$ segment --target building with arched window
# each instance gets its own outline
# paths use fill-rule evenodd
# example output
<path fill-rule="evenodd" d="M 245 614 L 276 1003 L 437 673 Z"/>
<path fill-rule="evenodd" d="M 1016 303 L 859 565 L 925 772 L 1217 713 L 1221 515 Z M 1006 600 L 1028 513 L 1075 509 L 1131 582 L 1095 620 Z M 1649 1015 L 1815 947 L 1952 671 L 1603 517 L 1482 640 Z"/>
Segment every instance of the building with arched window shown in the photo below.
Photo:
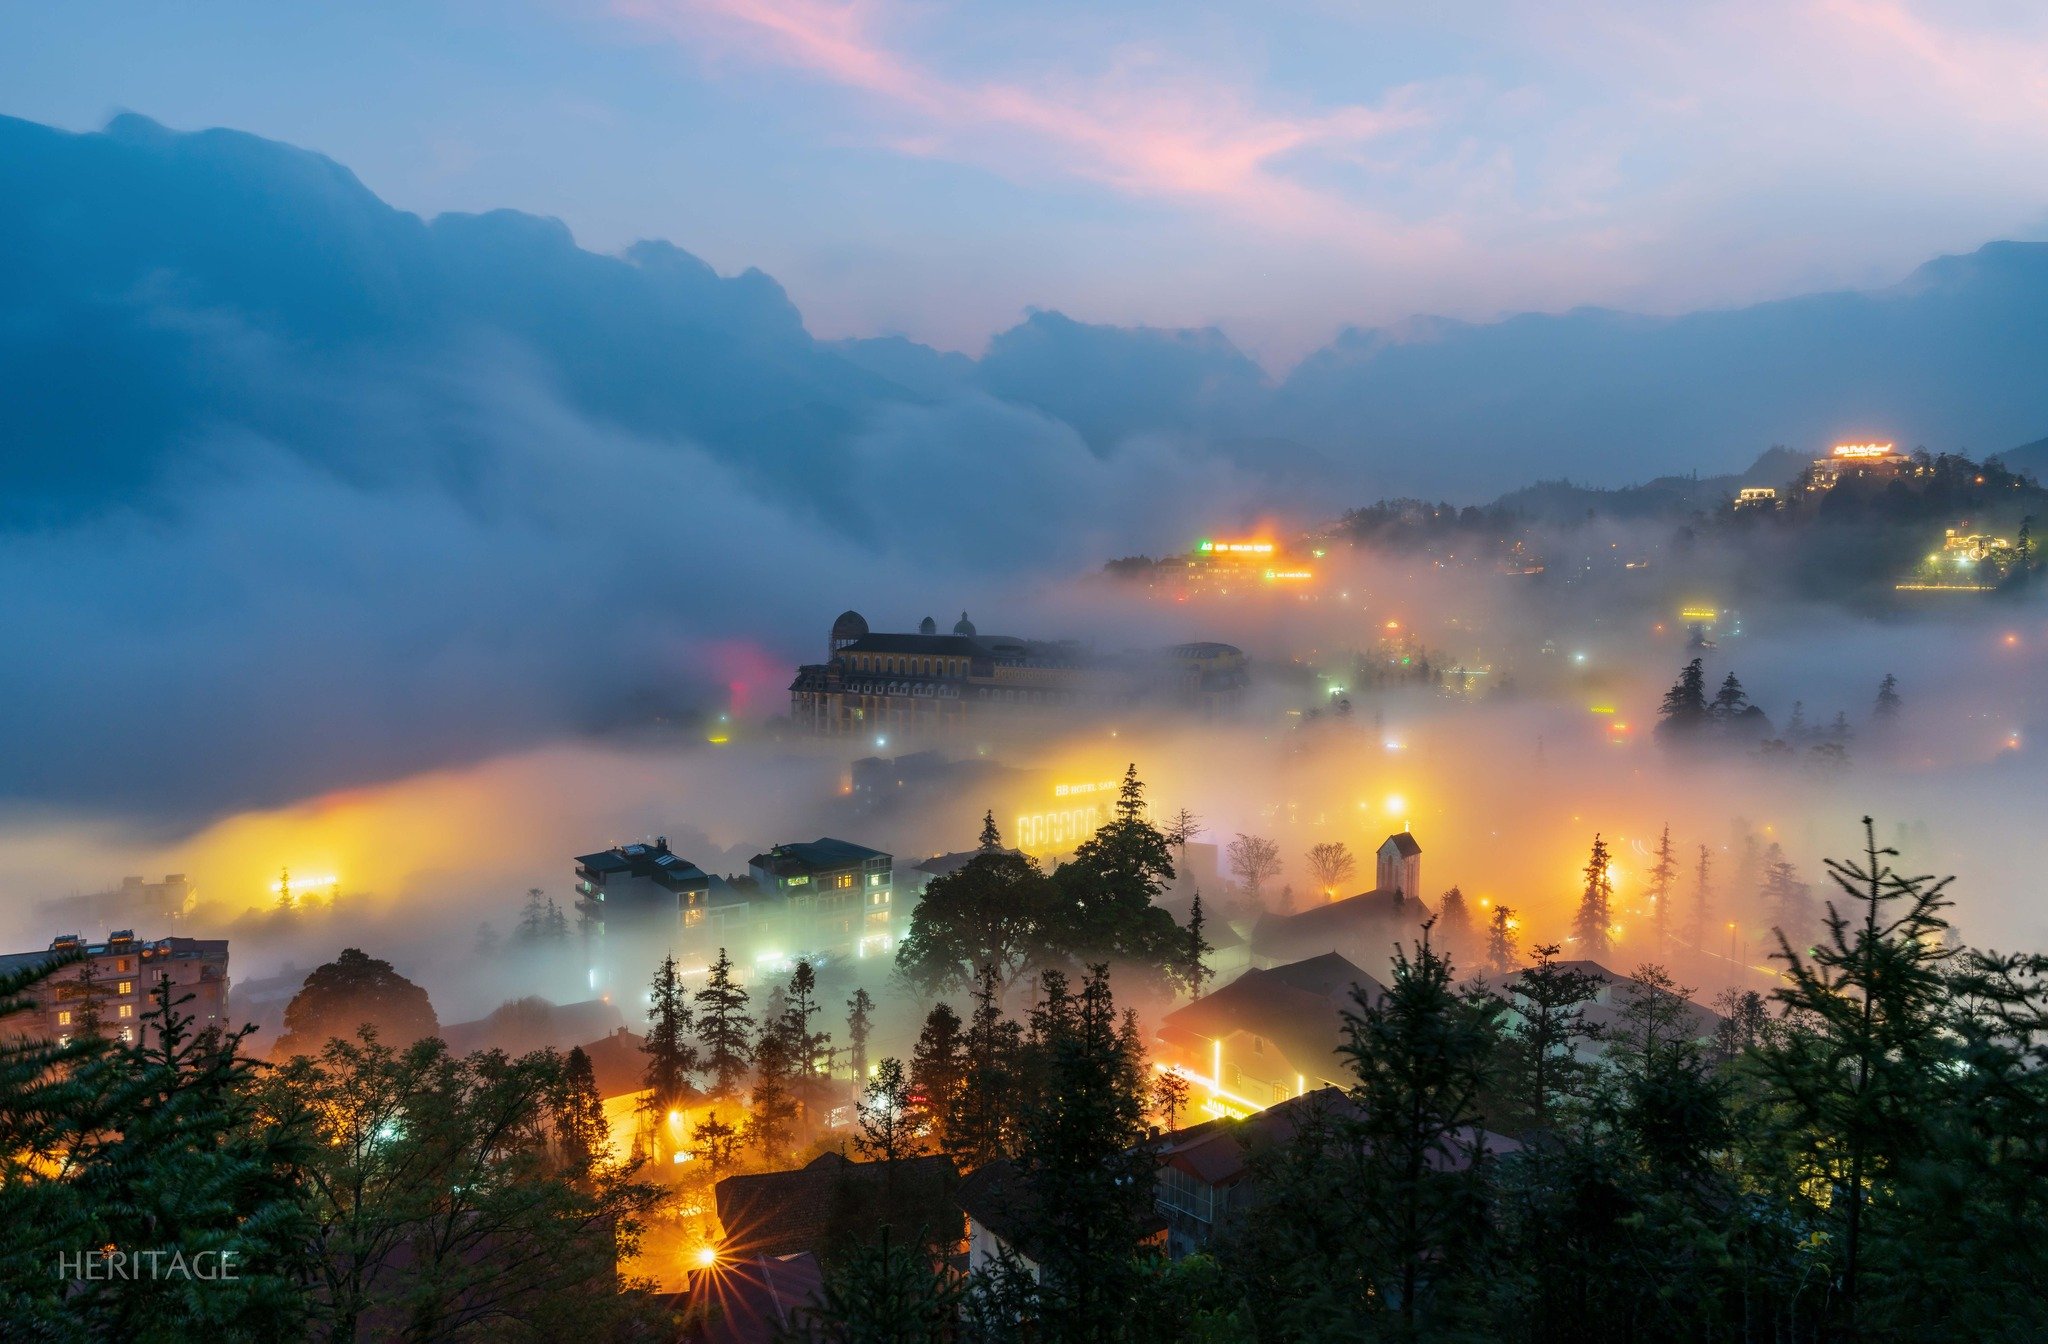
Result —
<path fill-rule="evenodd" d="M 819 735 L 926 736 L 989 731 L 1037 722 L 1060 727 L 1075 719 L 1159 706 L 1213 717 L 1236 708 L 1248 681 L 1245 655 L 1233 645 L 1195 642 L 1166 648 L 1109 655 L 1072 640 L 1048 641 L 981 633 L 964 611 L 949 633 L 938 633 L 937 621 L 927 616 L 916 633 L 876 633 L 857 612 L 847 611 L 832 625 L 826 662 L 801 666 L 790 688 L 792 720 L 800 730 Z"/>

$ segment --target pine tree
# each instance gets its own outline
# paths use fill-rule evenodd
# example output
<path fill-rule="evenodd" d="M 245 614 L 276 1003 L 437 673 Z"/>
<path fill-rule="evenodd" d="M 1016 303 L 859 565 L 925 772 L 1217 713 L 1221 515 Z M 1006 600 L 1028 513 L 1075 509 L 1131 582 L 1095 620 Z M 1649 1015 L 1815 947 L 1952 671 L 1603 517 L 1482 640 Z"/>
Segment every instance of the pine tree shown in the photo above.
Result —
<path fill-rule="evenodd" d="M 1493 1066 L 1504 1005 L 1492 996 L 1463 996 L 1454 988 L 1450 964 L 1433 950 L 1426 929 L 1412 956 L 1397 948 L 1388 990 L 1377 997 L 1355 988 L 1339 1051 L 1359 1078 L 1351 1093 L 1361 1113 L 1353 1128 L 1363 1174 L 1353 1215 L 1364 1250 L 1369 1285 L 1399 1317 L 1402 1338 L 1423 1338 L 1437 1319 L 1453 1317 L 1463 1298 L 1477 1287 L 1491 1156 L 1484 1140 L 1480 1100 Z"/>
<path fill-rule="evenodd" d="M 868 1075 L 868 1042 L 871 1029 L 871 1017 L 874 1001 L 864 988 L 857 987 L 853 996 L 846 1004 L 849 1014 L 847 1021 L 850 1067 L 853 1078 L 857 1083 L 864 1083 Z"/>
<path fill-rule="evenodd" d="M 1662 830 L 1655 863 L 1649 874 L 1649 898 L 1653 905 L 1653 921 L 1655 945 L 1661 956 L 1668 943 L 1669 913 L 1673 881 L 1678 870 L 1671 841 L 1669 826 L 1667 822 Z"/>
<path fill-rule="evenodd" d="M 1750 707 L 1748 697 L 1737 676 L 1732 671 L 1727 674 L 1709 708 L 1710 716 L 1724 726 L 1730 725 Z"/>
<path fill-rule="evenodd" d="M 1611 952 L 1612 889 L 1609 852 L 1601 835 L 1596 833 L 1588 861 L 1583 871 L 1585 884 L 1574 923 L 1580 954 L 1589 959 L 1604 960 Z"/>
<path fill-rule="evenodd" d="M 1672 741 L 1695 739 L 1710 720 L 1710 711 L 1704 687 L 1703 661 L 1695 657 L 1682 670 L 1679 679 L 1665 695 L 1660 708 L 1660 720 L 1657 731 L 1660 737 Z"/>
<path fill-rule="evenodd" d="M 1881 721 L 1895 719 L 1902 708 L 1902 700 L 1897 691 L 1898 681 L 1895 675 L 1887 673 L 1881 682 L 1876 697 L 1873 713 L 1874 718 Z"/>
<path fill-rule="evenodd" d="M 1788 742 L 1798 746 L 1810 735 L 1810 728 L 1806 721 L 1803 700 L 1795 700 L 1786 728 L 1785 737 Z"/>
<path fill-rule="evenodd" d="M 1840 1317 L 1845 1337 L 1858 1337 L 1866 1219 L 1873 1191 L 1883 1191 L 1924 1148 L 1931 1093 L 1941 1084 L 1945 973 L 1954 953 L 1945 941 L 1948 879 L 1903 875 L 1886 863 L 1897 851 L 1876 846 L 1874 823 L 1865 817 L 1866 844 L 1862 862 L 1827 860 L 1828 873 L 1845 898 L 1845 912 L 1828 903 L 1827 936 L 1809 953 L 1780 935 L 1778 953 L 1788 981 L 1774 995 L 1802 1029 L 1781 1034 L 1761 1047 L 1757 1058 L 1798 1127 L 1798 1152 L 1807 1169 L 1821 1176 L 1808 1217 L 1830 1229 L 1830 1242 L 1839 1249 Z"/>
<path fill-rule="evenodd" d="M 984 823 L 978 841 L 979 852 L 987 854 L 1000 852 L 1002 848 L 1001 834 L 995 822 L 992 809 L 985 813 Z"/>
<path fill-rule="evenodd" d="M 1460 886 L 1455 885 L 1441 894 L 1433 934 L 1447 956 L 1470 955 L 1474 950 L 1473 936 L 1474 932 L 1471 907 Z"/>
<path fill-rule="evenodd" d="M 1562 967 L 1555 961 L 1561 948 L 1552 943 L 1533 949 L 1534 963 L 1520 971 L 1506 986 L 1518 1020 L 1510 1033 L 1509 1084 L 1522 1123 L 1537 1129 L 1549 1129 L 1561 1102 L 1578 1096 L 1590 1069 L 1577 1058 L 1578 1044 L 1598 1034 L 1585 1021 L 1585 1008 L 1596 999 L 1604 982 L 1596 975 Z"/>
<path fill-rule="evenodd" d="M 1042 1250 L 1041 1277 L 1052 1338 L 1099 1338 L 1105 1322 L 1117 1319 L 1138 1285 L 1141 1224 L 1152 1206 L 1154 1159 L 1144 1148 L 1145 1085 L 1133 1058 L 1134 1022 L 1119 1019 L 1104 966 L 1095 966 L 1075 993 L 1057 971 L 1041 977 L 1042 1000 L 1032 1013 L 1027 1053 L 1033 1082 L 1020 1113 L 1019 1164 L 1028 1199 L 1027 1239 Z"/>
<path fill-rule="evenodd" d="M 609 1130 L 588 1054 L 579 1046 L 571 1049 L 566 1059 L 554 1107 L 554 1124 L 556 1140 L 562 1151 L 565 1165 L 572 1173 L 586 1177 L 609 1156 Z"/>
<path fill-rule="evenodd" d="M 960 1106 L 960 1093 L 967 1066 L 961 1020 L 951 1006 L 942 1002 L 930 1009 L 914 1048 L 910 1068 L 912 1091 L 919 1109 L 918 1125 L 942 1151 L 955 1152 L 949 1121 Z"/>
<path fill-rule="evenodd" d="M 866 1081 L 861 1091 L 856 1117 L 859 1132 L 855 1138 L 855 1146 L 868 1160 L 893 1163 L 915 1154 L 918 1149 L 916 1118 L 912 1106 L 910 1081 L 901 1060 L 889 1056 L 878 1063 L 875 1077 Z"/>
<path fill-rule="evenodd" d="M 704 987 L 695 993 L 701 1067 L 712 1076 L 712 1096 L 725 1100 L 737 1096 L 751 1059 L 750 1036 L 755 1023 L 746 1011 L 750 999 L 747 990 L 732 978 L 733 963 L 722 946 Z"/>
<path fill-rule="evenodd" d="M 710 1183 L 714 1186 L 731 1167 L 736 1159 L 741 1141 L 741 1134 L 733 1125 L 721 1119 L 714 1108 L 696 1126 L 692 1136 L 691 1154 L 697 1159 L 705 1163 Z"/>
<path fill-rule="evenodd" d="M 965 1171 L 1012 1152 L 1016 1134 L 1015 1110 L 1022 1090 L 1018 1070 L 1022 1030 L 1002 1014 L 998 984 L 986 968 L 974 991 L 974 1009 L 970 1015 L 964 1039 L 963 1077 L 943 1122 L 946 1150 Z"/>
<path fill-rule="evenodd" d="M 1206 921 L 1200 893 L 1197 889 L 1192 900 L 1186 932 L 1185 960 L 1177 977 L 1191 998 L 1199 998 L 1213 973 L 1207 965 L 1208 954 L 1213 950 L 1205 936 Z"/>
<path fill-rule="evenodd" d="M 787 1155 L 794 1136 L 799 1107 L 796 1095 L 797 1053 L 785 1021 L 771 1019 L 764 1024 L 753 1046 L 754 1077 L 744 1134 L 746 1141 L 757 1149 L 763 1159 L 772 1169 Z"/>
<path fill-rule="evenodd" d="M 801 1120 L 807 1126 L 811 1123 L 814 1100 L 821 1081 L 821 1066 L 831 1035 L 813 1030 L 812 1020 L 822 1011 L 822 1005 L 816 1001 L 816 972 L 807 959 L 798 959 L 786 991 L 787 1005 L 782 1015 L 785 1036 L 791 1048 L 793 1089 Z"/>
<path fill-rule="evenodd" d="M 647 1060 L 643 1080 L 650 1093 L 646 1108 L 657 1117 L 664 1116 L 682 1102 L 698 1066 L 697 1050 L 692 1038 L 693 1016 L 673 956 L 665 956 L 654 976 L 647 1016 L 649 1025 L 643 1048 Z"/>
<path fill-rule="evenodd" d="M 1712 915 L 1711 854 L 1710 847 L 1702 843 L 1698 848 L 1698 856 L 1695 871 L 1695 890 L 1690 923 L 1690 936 L 1696 950 L 1704 952 Z"/>
<path fill-rule="evenodd" d="M 1505 906 L 1496 906 L 1489 925 L 1486 958 L 1486 967 L 1490 974 L 1504 977 L 1514 972 L 1519 963 L 1516 928 L 1513 909 Z"/>
<path fill-rule="evenodd" d="M 1799 879 L 1794 865 L 1786 858 L 1780 845 L 1773 841 L 1765 850 L 1763 861 L 1763 881 L 1760 896 L 1764 910 L 1778 932 L 1796 944 L 1804 944 L 1816 930 L 1816 920 L 1809 886 Z"/>

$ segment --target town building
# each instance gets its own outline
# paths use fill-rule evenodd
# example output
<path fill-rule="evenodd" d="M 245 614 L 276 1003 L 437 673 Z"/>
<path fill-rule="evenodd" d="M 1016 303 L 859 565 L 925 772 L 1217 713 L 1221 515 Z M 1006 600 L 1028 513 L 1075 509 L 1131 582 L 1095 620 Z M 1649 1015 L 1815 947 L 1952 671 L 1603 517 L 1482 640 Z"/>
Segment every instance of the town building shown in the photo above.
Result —
<path fill-rule="evenodd" d="M 882 746 L 892 737 L 990 735 L 1037 726 L 1064 727 L 1080 719 L 1147 708 L 1166 708 L 1212 716 L 1228 713 L 1241 701 L 1248 678 L 1243 651 L 1222 643 L 1189 643 L 1158 651 L 1105 655 L 1072 640 L 1048 641 L 980 633 L 965 611 L 947 635 L 927 616 L 916 633 L 875 633 L 859 613 L 847 610 L 832 625 L 825 662 L 801 666 L 790 687 L 792 724 L 801 732 L 828 737 L 872 737 Z"/>
<path fill-rule="evenodd" d="M 1421 846 L 1410 832 L 1392 833 L 1377 850 L 1374 889 L 1291 913 L 1270 913 L 1260 917 L 1251 929 L 1251 961 L 1254 966 L 1272 967 L 1334 951 L 1358 965 L 1376 970 L 1389 964 L 1394 947 L 1414 941 L 1432 912 L 1419 895 L 1422 889 Z"/>
<path fill-rule="evenodd" d="M 1344 957 L 1330 951 L 1289 965 L 1252 970 L 1165 1016 L 1156 1032 L 1155 1064 L 1190 1081 L 1192 1105 L 1210 1116 L 1247 1115 L 1322 1087 L 1342 1084 L 1349 1071 L 1337 1051 L 1342 1039 L 1342 1014 L 1356 1008 L 1355 989 L 1374 999 L 1386 992 L 1383 985 Z"/>
<path fill-rule="evenodd" d="M 1712 1009 L 1612 970 L 1592 960 L 1582 959 L 1556 963 L 1560 970 L 1588 975 L 1598 982 L 1597 993 L 1582 1009 L 1581 1020 L 1588 1034 L 1577 1046 L 1581 1058 L 1592 1059 L 1604 1054 L 1609 1040 L 1624 1028 L 1629 1011 L 1639 995 L 1669 1000 L 1676 1009 L 1675 1018 L 1684 1023 L 1688 1038 L 1699 1043 L 1712 1043 L 1725 1019 Z M 1517 1000 L 1510 996 L 1510 1011 L 1516 1011 Z"/>
<path fill-rule="evenodd" d="M 926 1238 L 946 1255 L 958 1254 L 964 1240 L 964 1220 L 956 1199 L 960 1179 L 951 1159 L 941 1153 L 905 1158 L 892 1163 L 852 1161 L 839 1153 L 828 1151 L 796 1170 L 728 1176 L 718 1182 L 714 1192 L 717 1217 L 723 1232 L 719 1254 L 745 1258 L 810 1252 L 829 1260 L 852 1245 L 877 1240 L 885 1224 L 898 1229 L 898 1236 L 921 1227 Z"/>
<path fill-rule="evenodd" d="M 139 875 L 124 876 L 117 887 L 37 902 L 35 916 L 48 927 L 71 928 L 171 927 L 191 913 L 198 893 L 183 874 L 169 874 L 154 883 Z"/>
<path fill-rule="evenodd" d="M 832 838 L 779 845 L 751 859 L 745 877 L 718 877 L 671 850 L 664 836 L 651 843 L 631 843 L 575 858 L 576 890 L 589 941 L 591 990 L 605 991 L 642 984 L 659 958 L 672 954 L 685 975 L 702 973 L 724 948 L 745 968 L 781 974 L 802 957 L 815 963 L 889 955 L 895 945 L 893 858 L 883 851 Z"/>
<path fill-rule="evenodd" d="M 1733 502 L 1733 507 L 1740 511 L 1773 511 L 1781 507 L 1782 503 L 1777 490 L 1772 487 L 1745 487 L 1740 489 Z"/>
<path fill-rule="evenodd" d="M 31 1008 L 0 1020 L 0 1030 L 15 1038 L 70 1041 L 97 1015 L 100 1033 L 108 1039 L 147 1044 L 152 1038 L 153 994 L 161 981 L 169 979 L 176 1010 L 192 1031 L 229 1030 L 228 940 L 174 937 L 138 940 L 131 929 L 113 931 L 104 942 L 88 942 L 76 935 L 60 936 L 42 951 L 0 955 L 0 975 L 15 974 L 74 954 L 84 959 L 64 967 L 27 989 Z"/>
<path fill-rule="evenodd" d="M 692 1268 L 685 1292 L 656 1295 L 656 1301 L 675 1315 L 694 1322 L 683 1337 L 693 1344 L 780 1344 L 786 1340 L 811 1338 L 809 1314 L 824 1301 L 823 1271 L 816 1256 L 805 1251 L 796 1254 L 728 1259 L 721 1257 L 709 1266 Z"/>
<path fill-rule="evenodd" d="M 1912 456 L 1896 452 L 1893 442 L 1881 442 L 1834 444 L 1828 456 L 1814 460 L 1807 474 L 1808 490 L 1826 491 L 1849 479 L 1889 479 L 1908 472 L 1913 466 Z"/>
<path fill-rule="evenodd" d="M 1347 1142 L 1344 1132 L 1362 1118 L 1361 1110 L 1341 1087 L 1329 1086 L 1311 1090 L 1246 1118 L 1210 1119 L 1169 1135 L 1157 1147 L 1159 1162 L 1155 1179 L 1155 1206 L 1167 1226 L 1166 1250 L 1173 1260 L 1205 1250 L 1254 1204 L 1259 1197 L 1253 1163 L 1261 1154 L 1287 1147 L 1314 1130 L 1340 1146 Z M 1486 1130 L 1468 1127 L 1429 1160 L 1433 1171 L 1463 1170 L 1476 1152 L 1496 1157 L 1520 1150 L 1518 1141 Z"/>

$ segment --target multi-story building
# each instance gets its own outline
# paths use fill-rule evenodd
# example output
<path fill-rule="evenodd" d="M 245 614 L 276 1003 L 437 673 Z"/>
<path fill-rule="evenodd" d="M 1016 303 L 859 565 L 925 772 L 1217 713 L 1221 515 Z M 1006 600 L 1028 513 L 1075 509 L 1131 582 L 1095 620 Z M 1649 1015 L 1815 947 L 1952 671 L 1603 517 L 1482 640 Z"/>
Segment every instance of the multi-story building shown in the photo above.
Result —
<path fill-rule="evenodd" d="M 137 874 L 123 877 L 118 887 L 38 902 L 35 915 L 48 926 L 76 928 L 83 927 L 153 927 L 174 926 L 192 911 L 197 895 L 184 874 L 170 874 L 154 883 Z"/>
<path fill-rule="evenodd" d="M 0 955 L 0 975 L 12 974 L 81 952 L 84 959 L 60 969 L 27 990 L 33 1008 L 0 1020 L 0 1030 L 14 1037 L 68 1042 L 97 1015 L 100 1034 L 110 1039 L 147 1043 L 157 1026 L 150 1016 L 158 983 L 169 979 L 177 1014 L 189 1019 L 189 1030 L 228 1029 L 228 940 L 175 937 L 139 941 L 131 929 L 113 931 L 104 942 L 89 943 L 77 935 L 62 935 L 41 951 Z"/>
<path fill-rule="evenodd" d="M 703 971 L 723 948 L 744 967 L 770 972 L 786 970 L 799 957 L 818 962 L 886 955 L 893 950 L 894 873 L 891 854 L 830 837 L 778 846 L 751 859 L 747 876 L 721 877 L 672 852 L 665 837 L 576 857 L 576 891 L 590 941 L 590 989 L 604 991 L 644 981 L 652 963 L 672 954 L 685 974 Z"/>
<path fill-rule="evenodd" d="M 964 611 L 950 634 L 939 634 L 934 619 L 926 617 L 917 633 L 873 633 L 860 613 L 847 611 L 832 625 L 826 662 L 801 666 L 790 688 L 792 721 L 800 730 L 824 736 L 870 735 L 885 743 L 889 736 L 995 732 L 1036 723 L 1063 725 L 1077 719 L 1156 706 L 1216 715 L 1236 707 L 1248 682 L 1245 655 L 1235 647 L 1218 643 L 1189 643 L 1158 651 L 1103 655 L 1075 641 L 1045 641 L 979 633 Z"/>
<path fill-rule="evenodd" d="M 894 946 L 892 919 L 894 892 L 892 855 L 843 840 L 821 838 L 815 841 L 779 845 L 750 859 L 750 874 L 763 896 L 761 925 L 789 951 L 782 961 L 801 956 L 838 959 L 888 955 Z"/>
<path fill-rule="evenodd" d="M 1813 461 L 1807 477 L 1810 490 L 1825 491 L 1849 477 L 1871 477 L 1886 479 L 1900 475 L 1913 467 L 1913 457 L 1897 452 L 1892 442 L 1839 443 L 1833 446 L 1828 456 Z"/>

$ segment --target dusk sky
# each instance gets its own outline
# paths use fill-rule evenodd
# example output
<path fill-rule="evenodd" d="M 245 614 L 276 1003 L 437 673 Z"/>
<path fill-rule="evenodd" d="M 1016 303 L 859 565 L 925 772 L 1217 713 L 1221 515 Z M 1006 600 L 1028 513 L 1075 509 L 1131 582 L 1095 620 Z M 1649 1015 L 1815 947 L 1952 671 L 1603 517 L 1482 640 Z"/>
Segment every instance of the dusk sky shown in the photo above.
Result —
<path fill-rule="evenodd" d="M 784 283 L 818 335 L 897 333 L 970 353 L 1035 305 L 1102 322 L 1219 325 L 1271 367 L 1282 367 L 1347 324 L 1595 304 L 1664 312 L 1895 280 L 1932 255 L 2045 232 L 2048 211 L 2048 10 L 2036 4 L 1748 0 L 1683 8 L 1587 2 L 1564 25 L 1553 5 L 1492 3 L 1425 18 L 1411 5 L 1323 2 L 972 5 L 894 0 L 564 0 L 560 3 L 371 3 L 287 13 L 272 5 L 8 4 L 0 112 L 82 130 L 130 108 L 182 130 L 227 125 L 328 153 L 394 205 L 423 213 L 508 207 L 561 217 L 585 246 L 612 251 L 642 237 L 668 237 L 729 273 L 757 265 Z"/>

